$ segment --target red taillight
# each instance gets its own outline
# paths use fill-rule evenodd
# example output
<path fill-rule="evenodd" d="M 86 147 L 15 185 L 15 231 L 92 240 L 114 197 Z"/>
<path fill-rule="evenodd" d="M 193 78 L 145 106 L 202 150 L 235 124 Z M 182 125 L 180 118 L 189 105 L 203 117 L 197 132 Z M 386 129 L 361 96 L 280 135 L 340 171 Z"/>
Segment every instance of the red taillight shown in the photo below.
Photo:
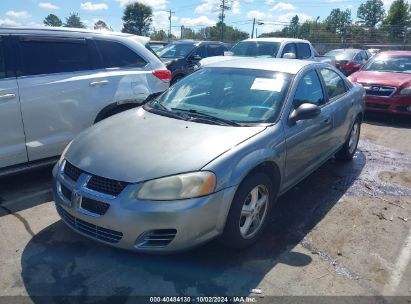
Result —
<path fill-rule="evenodd" d="M 171 80 L 171 71 L 170 71 L 166 69 L 164 70 L 155 70 L 152 72 L 154 76 L 155 76 L 161 80 Z"/>
<path fill-rule="evenodd" d="M 351 61 L 349 61 L 344 64 L 342 64 L 340 65 L 340 69 L 346 70 L 350 70 L 354 68 L 354 63 Z"/>

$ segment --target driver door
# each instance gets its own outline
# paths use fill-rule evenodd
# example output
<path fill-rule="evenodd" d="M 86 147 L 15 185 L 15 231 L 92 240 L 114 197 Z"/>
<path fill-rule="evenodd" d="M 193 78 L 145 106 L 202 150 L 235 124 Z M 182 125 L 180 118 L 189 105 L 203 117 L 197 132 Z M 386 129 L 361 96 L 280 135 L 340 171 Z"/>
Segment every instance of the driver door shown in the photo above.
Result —
<path fill-rule="evenodd" d="M 292 102 L 291 111 L 304 103 L 311 103 L 321 107 L 321 114 L 313 119 L 301 120 L 292 125 L 284 124 L 286 140 L 286 146 L 287 152 L 285 174 L 286 187 L 297 182 L 309 173 L 326 159 L 329 157 L 331 151 L 333 151 L 332 143 L 333 121 L 332 110 L 330 106 L 325 103 L 325 94 L 319 76 L 314 68 L 304 74 L 299 80 Z"/>

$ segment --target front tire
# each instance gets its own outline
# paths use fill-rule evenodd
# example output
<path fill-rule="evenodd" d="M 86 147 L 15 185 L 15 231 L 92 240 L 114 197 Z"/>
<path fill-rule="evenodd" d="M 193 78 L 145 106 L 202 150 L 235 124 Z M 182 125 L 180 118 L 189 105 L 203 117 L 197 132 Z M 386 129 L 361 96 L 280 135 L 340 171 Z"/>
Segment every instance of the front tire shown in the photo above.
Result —
<path fill-rule="evenodd" d="M 348 161 L 352 160 L 355 153 L 356 152 L 360 136 L 361 122 L 359 118 L 357 118 L 354 123 L 349 136 L 347 140 L 341 149 L 335 155 L 336 159 L 343 161 Z"/>
<path fill-rule="evenodd" d="M 247 177 L 240 185 L 234 197 L 228 216 L 225 228 L 221 240 L 225 246 L 233 248 L 245 248 L 255 242 L 261 235 L 267 223 L 272 204 L 276 196 L 274 185 L 268 176 L 263 173 L 256 173 Z"/>

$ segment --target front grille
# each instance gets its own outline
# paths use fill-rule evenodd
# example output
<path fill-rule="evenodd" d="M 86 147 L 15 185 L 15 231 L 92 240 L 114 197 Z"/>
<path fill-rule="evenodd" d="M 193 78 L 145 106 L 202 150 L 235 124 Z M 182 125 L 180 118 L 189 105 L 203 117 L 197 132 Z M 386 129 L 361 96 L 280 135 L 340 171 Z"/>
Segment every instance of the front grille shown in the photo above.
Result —
<path fill-rule="evenodd" d="M 397 111 L 404 112 L 411 112 L 411 111 L 407 110 L 407 106 L 397 106 L 396 109 Z"/>
<path fill-rule="evenodd" d="M 75 217 L 70 214 L 57 204 L 56 205 L 57 211 L 62 219 L 70 226 L 74 229 L 96 239 L 101 240 L 105 242 L 112 243 L 118 243 L 122 238 L 123 234 L 120 232 L 100 227 L 90 223 L 86 222 Z"/>
<path fill-rule="evenodd" d="M 366 91 L 366 95 L 371 96 L 383 97 L 387 97 L 391 96 L 394 92 L 395 91 L 395 87 L 381 86 L 364 86 L 364 87 Z"/>
<path fill-rule="evenodd" d="M 124 188 L 128 185 L 128 183 L 114 180 L 102 177 L 92 175 L 92 177 L 91 178 L 87 184 L 87 188 L 100 192 L 115 196 L 119 195 Z"/>
<path fill-rule="evenodd" d="M 176 229 L 160 229 L 158 230 L 154 230 L 146 232 L 141 236 L 140 236 L 136 242 L 137 247 L 140 248 L 160 248 L 165 247 L 170 244 L 173 239 L 175 238 L 177 231 Z"/>
<path fill-rule="evenodd" d="M 109 204 L 85 197 L 82 197 L 81 206 L 81 208 L 93 213 L 101 215 L 103 215 L 106 213 L 110 206 L 110 204 Z"/>
<path fill-rule="evenodd" d="M 71 164 L 66 160 L 64 168 L 64 174 L 74 181 L 77 182 L 78 179 L 83 172 L 83 171 L 76 167 Z"/>
<path fill-rule="evenodd" d="M 367 102 L 366 104 L 368 107 L 381 109 L 385 109 L 389 108 L 389 105 L 388 104 L 384 104 L 378 103 Z"/>
<path fill-rule="evenodd" d="M 68 189 L 68 188 L 61 184 L 60 187 L 61 187 L 61 191 L 63 195 L 66 199 L 71 200 L 72 191 Z"/>

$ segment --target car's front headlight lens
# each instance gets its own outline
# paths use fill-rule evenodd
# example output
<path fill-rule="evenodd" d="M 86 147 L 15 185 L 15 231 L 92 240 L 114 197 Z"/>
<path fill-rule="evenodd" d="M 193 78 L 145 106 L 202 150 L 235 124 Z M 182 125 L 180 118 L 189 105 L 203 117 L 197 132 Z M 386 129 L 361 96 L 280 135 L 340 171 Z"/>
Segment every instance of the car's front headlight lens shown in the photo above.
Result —
<path fill-rule="evenodd" d="M 400 91 L 400 95 L 411 95 L 411 87 L 406 87 L 408 88 L 405 88 Z"/>
<path fill-rule="evenodd" d="M 145 182 L 135 193 L 135 198 L 143 200 L 175 200 L 193 198 L 203 196 L 210 194 L 214 191 L 216 183 L 216 177 L 214 173 L 207 171 L 196 172 L 183 174 L 161 178 Z"/>

